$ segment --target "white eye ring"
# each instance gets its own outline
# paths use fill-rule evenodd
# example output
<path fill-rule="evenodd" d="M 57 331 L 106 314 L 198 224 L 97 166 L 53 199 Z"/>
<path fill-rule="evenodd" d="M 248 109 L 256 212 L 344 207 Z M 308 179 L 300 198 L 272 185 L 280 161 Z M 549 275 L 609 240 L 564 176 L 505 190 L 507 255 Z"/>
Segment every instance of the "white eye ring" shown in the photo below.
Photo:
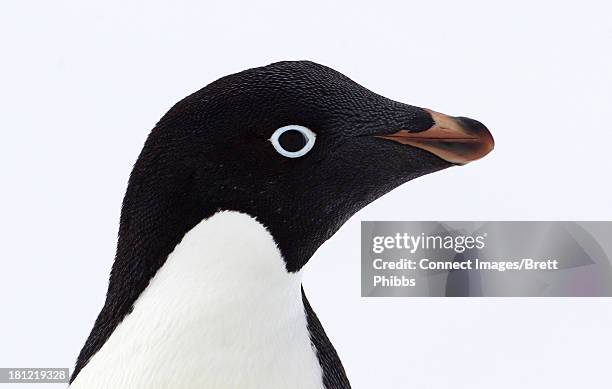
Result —
<path fill-rule="evenodd" d="M 316 134 L 306 127 L 298 125 L 289 125 L 278 128 L 273 134 L 270 139 L 271 142 L 277 152 L 282 155 L 289 158 L 297 158 L 305 155 L 313 148 L 316 138 Z M 299 150 L 295 151 L 287 151 L 279 142 L 280 136 L 289 131 L 297 131 L 301 133 L 307 143 Z"/>

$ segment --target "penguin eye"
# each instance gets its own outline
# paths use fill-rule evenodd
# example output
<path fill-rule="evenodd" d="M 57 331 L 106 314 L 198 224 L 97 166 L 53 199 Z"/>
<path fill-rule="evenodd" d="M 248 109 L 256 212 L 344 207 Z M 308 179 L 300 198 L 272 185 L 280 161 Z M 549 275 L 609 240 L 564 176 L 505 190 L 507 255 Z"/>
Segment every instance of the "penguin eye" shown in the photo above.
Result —
<path fill-rule="evenodd" d="M 305 155 L 311 150 L 315 142 L 316 134 L 307 128 L 299 125 L 287 125 L 276 130 L 271 136 L 270 140 L 278 153 L 289 158 L 297 158 Z"/>

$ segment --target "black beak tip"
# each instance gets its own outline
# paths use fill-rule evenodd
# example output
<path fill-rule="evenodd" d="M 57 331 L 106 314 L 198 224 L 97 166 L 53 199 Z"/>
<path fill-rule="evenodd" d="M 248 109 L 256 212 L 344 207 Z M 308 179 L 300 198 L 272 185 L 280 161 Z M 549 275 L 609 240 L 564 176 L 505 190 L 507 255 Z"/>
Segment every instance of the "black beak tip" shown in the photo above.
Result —
<path fill-rule="evenodd" d="M 464 117 L 457 117 L 455 118 L 461 126 L 465 131 L 474 135 L 480 135 L 484 133 L 489 133 L 488 128 L 482 123 L 476 120 L 470 118 Z"/>

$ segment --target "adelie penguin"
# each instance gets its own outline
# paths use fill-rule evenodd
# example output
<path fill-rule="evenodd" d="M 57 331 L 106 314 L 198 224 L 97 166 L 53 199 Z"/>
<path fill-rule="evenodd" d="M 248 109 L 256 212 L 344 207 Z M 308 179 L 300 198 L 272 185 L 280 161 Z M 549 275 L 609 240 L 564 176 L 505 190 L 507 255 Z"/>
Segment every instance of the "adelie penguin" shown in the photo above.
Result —
<path fill-rule="evenodd" d="M 394 188 L 417 177 L 485 156 L 493 147 L 493 139 L 484 125 L 469 118 L 452 117 L 387 99 L 368 90 L 333 69 L 307 61 L 275 63 L 224 77 L 178 102 L 153 128 L 133 169 L 123 203 L 116 256 L 110 277 L 106 301 L 78 358 L 71 383 L 73 389 L 229 388 L 260 389 L 351 388 L 342 365 L 301 287 L 302 271 L 314 252 L 355 212 Z"/>

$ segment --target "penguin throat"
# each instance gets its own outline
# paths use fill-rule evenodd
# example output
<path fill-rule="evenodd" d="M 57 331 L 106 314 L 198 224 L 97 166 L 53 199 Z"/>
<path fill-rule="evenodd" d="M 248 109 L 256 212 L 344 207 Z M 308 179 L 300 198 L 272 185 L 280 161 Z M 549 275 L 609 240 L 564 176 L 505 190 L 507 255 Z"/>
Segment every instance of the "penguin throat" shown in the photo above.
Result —
<path fill-rule="evenodd" d="M 132 312 L 125 317 L 105 343 L 78 375 L 72 384 L 72 388 L 121 387 L 206 387 L 281 388 L 289 382 L 296 388 L 321 388 L 322 372 L 311 342 L 301 291 L 301 272 L 290 273 L 270 233 L 252 217 L 243 213 L 222 211 L 202 221 L 186 234 L 135 302 Z M 129 386 L 135 381 L 147 380 L 140 386 Z"/>

